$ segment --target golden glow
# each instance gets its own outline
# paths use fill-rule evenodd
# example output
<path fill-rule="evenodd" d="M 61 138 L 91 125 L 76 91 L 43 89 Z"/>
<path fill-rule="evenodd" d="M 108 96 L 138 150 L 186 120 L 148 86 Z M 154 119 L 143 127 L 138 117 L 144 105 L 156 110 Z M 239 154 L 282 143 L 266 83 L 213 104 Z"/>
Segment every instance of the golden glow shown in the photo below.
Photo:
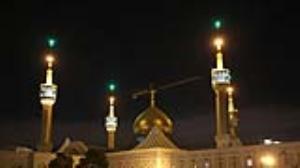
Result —
<path fill-rule="evenodd" d="M 159 119 L 155 119 L 154 123 L 155 122 L 158 126 L 161 126 L 162 125 L 162 121 Z"/>
<path fill-rule="evenodd" d="M 161 155 L 158 155 L 156 159 L 156 168 L 163 168 Z"/>
<path fill-rule="evenodd" d="M 276 159 L 273 155 L 269 154 L 268 154 L 261 156 L 260 160 L 263 165 L 264 166 L 268 166 L 269 167 L 277 165 L 276 164 Z"/>
<path fill-rule="evenodd" d="M 109 101 L 111 105 L 114 104 L 115 100 L 115 97 L 114 96 L 110 96 L 109 99 Z"/>
<path fill-rule="evenodd" d="M 232 95 L 234 91 L 234 88 L 231 86 L 229 86 L 229 88 L 228 86 L 226 90 L 229 95 Z"/>
<path fill-rule="evenodd" d="M 167 134 L 171 134 L 173 129 L 173 124 L 171 120 L 165 113 L 155 106 L 154 107 L 150 106 L 140 114 L 137 116 L 133 124 L 133 127 L 134 131 L 136 134 L 147 135 L 153 127 L 157 127 Z"/>
<path fill-rule="evenodd" d="M 50 106 L 54 105 L 55 101 L 52 99 L 47 99 L 45 98 L 40 100 L 41 104 L 46 106 Z"/>
<path fill-rule="evenodd" d="M 110 150 L 114 150 L 115 146 L 115 133 L 111 131 L 108 132 L 107 144 L 107 148 Z"/>
<path fill-rule="evenodd" d="M 53 55 L 49 54 L 46 56 L 46 62 L 48 63 L 48 67 L 52 67 L 53 63 L 55 60 Z"/>
<path fill-rule="evenodd" d="M 45 151 L 50 152 L 52 149 L 52 117 L 53 113 L 52 108 L 55 102 L 56 98 L 56 93 L 57 87 L 53 82 L 53 72 L 52 67 L 54 60 L 54 56 L 50 54 L 49 54 L 45 56 L 45 61 L 47 62 L 48 66 L 47 70 L 46 71 L 46 83 L 41 84 L 41 97 L 40 101 L 43 107 L 42 131 L 41 136 L 41 140 L 39 148 L 40 151 Z"/>
<path fill-rule="evenodd" d="M 114 105 L 115 101 L 116 100 L 114 96 L 110 96 L 109 99 L 109 116 L 114 117 L 114 113 L 115 109 Z"/>
<path fill-rule="evenodd" d="M 141 125 L 139 126 L 145 129 L 148 129 L 147 122 L 148 121 L 144 119 L 140 121 L 142 122 L 138 123 Z"/>
<path fill-rule="evenodd" d="M 115 117 L 115 108 L 114 104 L 116 99 L 115 96 L 112 95 L 108 97 L 109 103 L 109 113 L 107 117 L 106 118 L 106 129 L 108 133 L 107 138 L 107 147 L 109 150 L 113 150 L 115 147 L 115 132 L 118 124 L 117 121 L 117 117 Z"/>
<path fill-rule="evenodd" d="M 46 72 L 46 82 L 48 85 L 52 85 L 53 83 L 53 71 L 52 69 L 53 63 L 55 60 L 54 56 L 51 54 L 47 54 L 49 55 L 46 55 L 45 59 L 48 65 L 48 68 Z"/>
<path fill-rule="evenodd" d="M 228 112 L 231 113 L 235 112 L 237 111 L 234 106 L 233 96 L 234 88 L 231 86 L 230 86 L 226 88 L 226 90 L 228 94 Z M 229 119 L 233 119 L 233 116 L 232 115 L 228 116 L 231 118 Z"/>
<path fill-rule="evenodd" d="M 218 37 L 214 39 L 214 45 L 216 46 L 217 50 L 221 50 L 223 45 L 224 45 L 224 41 L 223 38 L 219 37 Z"/>
<path fill-rule="evenodd" d="M 218 52 L 216 56 L 217 58 L 217 69 L 221 70 L 222 68 L 223 70 L 223 54 L 220 52 Z"/>
<path fill-rule="evenodd" d="M 155 105 L 155 98 L 156 90 L 152 89 L 151 91 L 150 89 L 150 97 L 151 101 L 150 99 L 151 102 L 150 103 L 151 107 L 154 107 Z"/>

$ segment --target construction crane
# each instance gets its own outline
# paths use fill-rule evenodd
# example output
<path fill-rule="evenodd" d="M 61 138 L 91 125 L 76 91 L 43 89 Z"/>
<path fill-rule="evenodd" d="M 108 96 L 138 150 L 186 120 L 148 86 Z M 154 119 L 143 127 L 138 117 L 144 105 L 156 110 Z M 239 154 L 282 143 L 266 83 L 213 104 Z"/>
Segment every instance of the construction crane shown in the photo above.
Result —
<path fill-rule="evenodd" d="M 199 76 L 196 76 L 192 77 L 178 81 L 167 84 L 156 88 L 152 85 L 154 84 L 150 84 L 148 89 L 145 89 L 132 94 L 132 98 L 135 99 L 136 99 L 140 96 L 147 94 L 150 94 L 151 96 L 151 104 L 154 104 L 155 98 L 155 93 L 158 91 L 164 90 L 175 87 L 186 84 L 192 82 L 202 79 L 203 78 Z"/>

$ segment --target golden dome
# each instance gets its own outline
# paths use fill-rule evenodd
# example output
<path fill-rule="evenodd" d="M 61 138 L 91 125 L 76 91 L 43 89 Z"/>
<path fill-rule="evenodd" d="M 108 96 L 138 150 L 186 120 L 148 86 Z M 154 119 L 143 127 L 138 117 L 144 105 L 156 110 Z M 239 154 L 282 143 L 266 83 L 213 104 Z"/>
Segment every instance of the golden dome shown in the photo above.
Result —
<path fill-rule="evenodd" d="M 172 134 L 173 124 L 170 118 L 161 110 L 155 106 L 153 105 L 152 105 L 149 107 L 140 114 L 135 120 L 133 125 L 134 133 L 142 135 L 146 135 L 150 132 L 152 128 L 156 126 L 158 128 L 163 132 L 167 134 Z"/>

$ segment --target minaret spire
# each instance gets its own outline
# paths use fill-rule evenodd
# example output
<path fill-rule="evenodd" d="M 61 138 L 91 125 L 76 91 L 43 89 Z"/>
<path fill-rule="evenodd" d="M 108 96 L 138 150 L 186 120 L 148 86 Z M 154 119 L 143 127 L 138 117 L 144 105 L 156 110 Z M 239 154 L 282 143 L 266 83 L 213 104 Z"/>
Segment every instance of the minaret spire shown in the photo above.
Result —
<path fill-rule="evenodd" d="M 51 85 L 53 84 L 53 72 L 52 68 L 54 60 L 54 57 L 53 56 L 49 54 L 49 55 L 46 56 L 46 60 L 48 67 L 46 73 L 46 84 Z"/>
<path fill-rule="evenodd" d="M 215 39 L 214 44 L 216 46 L 217 52 L 216 57 L 216 61 L 217 69 L 222 70 L 223 68 L 223 55 L 221 50 L 224 43 L 223 39 L 220 37 L 219 37 Z"/>
<path fill-rule="evenodd" d="M 234 106 L 233 96 L 233 92 L 234 90 L 232 86 L 230 86 L 227 88 L 228 98 L 228 112 L 230 113 L 234 113 L 236 110 Z"/>
<path fill-rule="evenodd" d="M 114 117 L 115 116 L 114 111 L 115 97 L 114 96 L 110 96 L 109 99 L 109 115 L 110 117 Z"/>
<path fill-rule="evenodd" d="M 235 108 L 233 96 L 234 88 L 231 86 L 230 85 L 227 89 L 228 97 L 228 106 L 229 124 L 229 129 L 230 135 L 232 139 L 232 146 L 237 146 L 241 145 L 241 142 L 238 136 L 237 130 L 238 126 L 238 110 Z"/>
<path fill-rule="evenodd" d="M 218 149 L 219 148 L 229 147 L 230 145 L 230 137 L 228 127 L 227 101 L 227 96 L 226 89 L 230 84 L 230 78 L 231 78 L 229 69 L 224 68 L 223 62 L 223 58 L 222 49 L 224 42 L 223 38 L 219 37 L 218 37 L 213 41 L 217 51 L 216 54 L 216 67 L 211 70 L 212 81 L 212 86 L 215 93 L 215 100 L 216 122 L 216 134 L 215 138 Z"/>
<path fill-rule="evenodd" d="M 224 148 L 234 146 L 241 144 L 239 139 L 237 135 L 237 109 L 235 109 L 233 99 L 233 89 L 231 86 L 231 77 L 230 70 L 224 67 L 224 63 L 222 50 L 224 45 L 224 39 L 220 36 L 220 32 L 219 30 L 221 26 L 221 21 L 217 20 L 215 23 L 215 27 L 217 31 L 218 36 L 214 39 L 213 43 L 216 49 L 216 67 L 211 69 L 211 79 L 212 87 L 214 91 L 215 95 L 215 102 L 216 124 L 216 132 L 215 139 L 217 148 Z"/>
<path fill-rule="evenodd" d="M 113 96 L 113 92 L 115 89 L 115 85 L 113 84 L 111 84 L 109 85 L 110 95 L 108 99 L 109 101 L 109 113 L 106 118 L 105 123 L 106 130 L 107 132 L 107 149 L 111 151 L 115 149 L 115 133 L 117 129 L 118 123 L 118 119 L 115 115 L 115 103 L 116 99 L 114 95 Z"/>
<path fill-rule="evenodd" d="M 40 102 L 42 106 L 42 126 L 40 143 L 38 147 L 39 151 L 46 152 L 51 152 L 53 144 L 52 139 L 52 131 L 53 107 L 56 101 L 57 95 L 57 85 L 53 83 L 53 70 L 52 68 L 54 60 L 54 55 L 50 54 L 46 56 L 46 60 L 48 68 L 47 67 L 46 74 L 46 82 L 41 84 L 40 85 Z"/>
<path fill-rule="evenodd" d="M 154 89 L 150 89 L 150 106 L 153 107 L 155 106 L 155 98 L 156 90 Z"/>

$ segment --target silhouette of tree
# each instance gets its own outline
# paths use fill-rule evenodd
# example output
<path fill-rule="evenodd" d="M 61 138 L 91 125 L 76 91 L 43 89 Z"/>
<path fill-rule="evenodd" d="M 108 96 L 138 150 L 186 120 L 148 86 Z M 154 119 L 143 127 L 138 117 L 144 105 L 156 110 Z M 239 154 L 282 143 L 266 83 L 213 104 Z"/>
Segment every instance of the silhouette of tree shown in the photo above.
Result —
<path fill-rule="evenodd" d="M 49 168 L 72 168 L 73 162 L 72 158 L 62 153 L 57 153 L 57 157 L 49 163 Z"/>
<path fill-rule="evenodd" d="M 95 149 L 89 149 L 86 153 L 84 158 L 81 159 L 79 165 L 78 164 L 77 168 L 108 168 L 108 162 L 106 158 L 105 154 L 103 150 Z"/>

